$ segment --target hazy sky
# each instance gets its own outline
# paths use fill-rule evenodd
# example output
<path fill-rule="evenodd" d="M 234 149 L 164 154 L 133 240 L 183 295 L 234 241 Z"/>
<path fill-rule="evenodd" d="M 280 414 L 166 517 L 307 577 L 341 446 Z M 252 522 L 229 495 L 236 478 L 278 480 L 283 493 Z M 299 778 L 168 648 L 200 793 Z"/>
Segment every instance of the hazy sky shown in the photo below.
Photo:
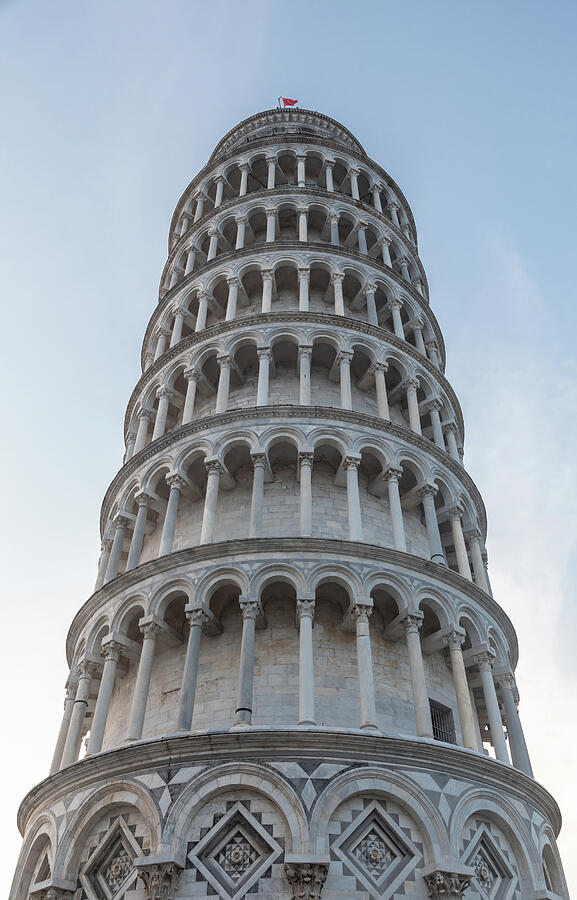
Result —
<path fill-rule="evenodd" d="M 1 894 L 6 896 L 20 842 L 15 823 L 16 808 L 27 790 L 47 774 L 60 719 L 66 670 L 64 644 L 69 621 L 93 588 L 99 550 L 98 515 L 104 491 L 121 463 L 124 408 L 138 375 L 141 339 L 156 301 L 171 214 L 179 195 L 223 134 L 244 117 L 273 106 L 281 93 L 343 122 L 402 187 L 414 211 L 434 309 L 444 331 L 448 355 L 447 373 L 462 403 L 467 431 L 465 464 L 481 489 L 488 509 L 490 572 L 496 598 L 512 618 L 519 636 L 521 713 L 537 778 L 556 796 L 565 818 L 560 845 L 570 885 L 577 896 L 577 783 L 575 775 L 577 728 L 576 584 L 577 386 L 575 283 L 577 4 L 573 2 L 386 2 L 202 2 L 129 0 L 0 2 L 0 210 L 0 246 L 5 330 L 2 339 L 4 400 L 2 541 L 4 766 Z"/>

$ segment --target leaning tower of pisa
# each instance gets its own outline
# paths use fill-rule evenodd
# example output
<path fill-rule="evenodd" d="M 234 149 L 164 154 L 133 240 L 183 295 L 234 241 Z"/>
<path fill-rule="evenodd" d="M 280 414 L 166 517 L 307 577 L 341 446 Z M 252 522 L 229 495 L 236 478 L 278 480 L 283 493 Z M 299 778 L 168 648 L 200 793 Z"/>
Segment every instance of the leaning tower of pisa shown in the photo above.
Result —
<path fill-rule="evenodd" d="M 295 109 L 262 112 L 238 124 L 221 141 L 175 207 L 157 305 L 144 335 L 141 375 L 130 397 L 125 420 L 126 457 L 104 496 L 101 517 L 102 549 L 95 589 L 73 619 L 65 647 L 70 667 L 62 722 L 49 776 L 27 794 L 18 813 L 23 845 L 10 900 L 173 900 L 201 898 L 469 898 L 473 900 L 542 900 L 568 897 L 556 843 L 561 815 L 553 798 L 534 780 L 517 708 L 515 630 L 489 587 L 485 548 L 486 520 L 482 497 L 463 464 L 464 423 L 457 398 L 445 375 L 444 339 L 432 311 L 412 213 L 402 191 L 343 125 L 317 112 Z"/>

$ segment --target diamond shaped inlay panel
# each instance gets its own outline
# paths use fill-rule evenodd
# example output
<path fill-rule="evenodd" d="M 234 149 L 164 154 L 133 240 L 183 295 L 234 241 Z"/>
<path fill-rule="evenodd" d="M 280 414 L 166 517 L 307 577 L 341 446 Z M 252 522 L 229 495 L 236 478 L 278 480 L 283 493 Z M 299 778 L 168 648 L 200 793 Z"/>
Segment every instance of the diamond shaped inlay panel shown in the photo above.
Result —
<path fill-rule="evenodd" d="M 508 850 L 500 847 L 496 838 L 485 824 L 480 824 L 469 842 L 464 860 L 465 863 L 473 868 L 475 873 L 471 886 L 483 900 L 512 900 L 517 895 L 516 890 L 518 883 L 517 875 L 512 865 Z"/>
<path fill-rule="evenodd" d="M 233 898 L 244 896 L 270 866 L 283 853 L 282 848 L 272 836 L 242 803 L 235 803 L 229 811 L 214 824 L 188 855 L 189 859 L 205 879 L 209 881 L 220 897 Z"/>
<path fill-rule="evenodd" d="M 121 900 L 129 889 L 134 888 L 137 878 L 137 874 L 132 861 L 142 851 L 123 821 L 120 817 L 113 824 L 80 873 L 80 881 L 83 888 L 82 895 L 92 900 Z"/>
<path fill-rule="evenodd" d="M 366 867 L 370 874 L 375 880 L 379 880 L 386 870 L 391 864 L 396 857 L 388 846 L 376 825 L 374 825 L 371 829 L 352 851 L 354 856 L 360 863 Z"/>

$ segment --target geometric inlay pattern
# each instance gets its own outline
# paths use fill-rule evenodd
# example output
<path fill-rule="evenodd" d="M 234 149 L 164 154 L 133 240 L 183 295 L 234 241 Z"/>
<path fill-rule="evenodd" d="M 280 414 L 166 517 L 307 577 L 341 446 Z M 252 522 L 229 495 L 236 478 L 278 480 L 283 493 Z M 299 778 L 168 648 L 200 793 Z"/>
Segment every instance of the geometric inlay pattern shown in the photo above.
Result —
<path fill-rule="evenodd" d="M 402 829 L 381 803 L 370 801 L 352 820 L 350 824 L 334 842 L 332 847 L 333 853 L 351 869 L 360 883 L 359 887 L 375 898 L 389 897 L 396 893 L 404 893 L 403 884 L 422 859 L 422 848 L 413 842 L 406 829 Z"/>
<path fill-rule="evenodd" d="M 189 853 L 188 857 L 198 871 L 216 890 L 219 896 L 232 900 L 244 896 L 259 879 L 283 853 L 283 849 L 244 804 L 236 802 L 230 808 L 225 815 L 221 816 Z"/>
<path fill-rule="evenodd" d="M 83 895 L 91 900 L 121 900 L 129 890 L 134 888 L 138 875 L 133 865 L 134 858 L 143 852 L 122 818 L 116 818 L 82 869 L 79 876 Z"/>
<path fill-rule="evenodd" d="M 465 864 L 472 867 L 475 873 L 471 883 L 471 890 L 476 891 L 481 900 L 512 900 L 518 895 L 518 878 L 507 849 L 503 846 L 504 842 L 498 843 L 496 838 L 484 823 L 478 823 L 478 828 L 473 834 L 468 846 L 463 860 Z"/>

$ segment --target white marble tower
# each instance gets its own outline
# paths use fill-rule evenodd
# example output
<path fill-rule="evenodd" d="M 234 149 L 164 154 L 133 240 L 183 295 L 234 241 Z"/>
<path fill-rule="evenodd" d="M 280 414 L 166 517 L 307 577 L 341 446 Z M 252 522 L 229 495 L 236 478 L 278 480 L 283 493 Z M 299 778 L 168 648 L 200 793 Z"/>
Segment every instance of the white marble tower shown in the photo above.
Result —
<path fill-rule="evenodd" d="M 101 517 L 102 549 L 96 586 L 71 623 L 66 649 L 70 667 L 63 718 L 49 776 L 28 793 L 18 813 L 24 841 L 10 900 L 183 900 L 187 898 L 468 898 L 472 900 L 540 900 L 569 897 L 555 842 L 561 820 L 555 800 L 534 780 L 517 709 L 515 630 L 490 590 L 485 549 L 486 519 L 482 498 L 463 464 L 464 425 L 457 397 L 444 375 L 444 341 L 431 307 L 412 213 L 400 189 L 344 126 L 320 113 L 296 109 L 260 112 L 229 131 L 181 197 L 171 223 L 168 258 L 143 344 L 141 376 L 132 393 L 125 417 L 126 455 L 104 498 Z"/>

